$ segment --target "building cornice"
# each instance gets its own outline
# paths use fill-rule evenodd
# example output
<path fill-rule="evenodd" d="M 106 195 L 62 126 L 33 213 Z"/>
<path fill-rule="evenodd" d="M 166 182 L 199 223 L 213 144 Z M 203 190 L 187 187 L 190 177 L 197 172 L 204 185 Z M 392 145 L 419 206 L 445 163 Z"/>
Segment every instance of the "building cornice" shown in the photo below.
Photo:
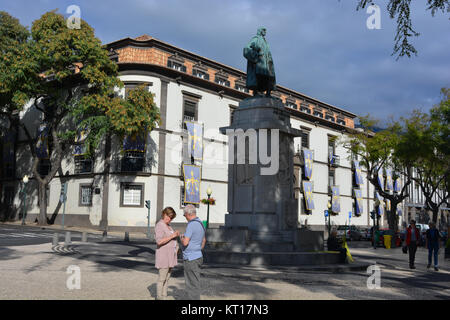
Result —
<path fill-rule="evenodd" d="M 202 66 L 210 67 L 216 71 L 222 70 L 232 77 L 245 79 L 246 75 L 244 71 L 237 69 L 210 59 L 167 43 L 149 36 L 141 36 L 136 39 L 130 38 L 126 38 L 109 43 L 105 45 L 108 50 L 115 50 L 130 47 L 145 49 L 146 48 L 155 48 L 160 49 L 168 53 L 191 61 L 195 64 L 201 62 Z M 304 94 L 280 85 L 277 85 L 277 91 L 284 95 L 284 96 L 299 100 L 300 102 L 304 101 L 314 106 L 318 106 L 325 110 L 330 110 L 338 115 L 336 116 L 343 115 L 352 119 L 356 118 L 357 115 L 345 110 Z"/>

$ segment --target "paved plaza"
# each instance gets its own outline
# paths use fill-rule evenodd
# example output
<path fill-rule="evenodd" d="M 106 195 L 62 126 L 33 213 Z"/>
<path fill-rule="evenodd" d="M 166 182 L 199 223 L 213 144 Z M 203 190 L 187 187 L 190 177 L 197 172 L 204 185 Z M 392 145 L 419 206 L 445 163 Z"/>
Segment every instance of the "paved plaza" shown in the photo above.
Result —
<path fill-rule="evenodd" d="M 64 246 L 62 235 L 58 246 L 52 246 L 52 236 L 55 231 L 50 229 L 25 228 L 15 225 L 0 225 L 0 284 L 0 299 L 131 299 L 136 300 L 155 299 L 156 291 L 157 271 L 154 266 L 155 244 L 151 241 L 131 235 L 130 242 L 126 242 L 117 235 L 109 235 L 106 241 L 101 241 L 99 234 L 89 233 L 88 242 L 81 242 L 81 234 L 73 231 L 74 240 L 71 245 Z M 326 266 L 321 268 L 303 267 L 274 267 L 264 268 L 216 265 L 204 265 L 202 282 L 203 286 L 202 300 L 299 300 L 322 299 L 330 300 L 349 299 L 450 299 L 450 269 L 442 249 L 440 253 L 440 272 L 426 269 L 427 251 L 423 248 L 418 248 L 416 270 L 409 270 L 407 256 L 402 253 L 400 248 L 390 249 L 379 248 L 375 250 L 369 246 L 370 242 L 354 242 L 349 244 L 355 262 L 337 270 Z M 170 299 L 179 300 L 186 299 L 182 263 L 174 269 L 169 288 Z M 367 284 L 370 276 L 365 267 L 362 270 L 359 266 L 376 264 L 381 268 L 381 281 L 379 289 L 369 289 Z M 77 266 L 80 271 L 80 289 L 68 289 L 67 282 L 72 273 L 68 272 L 69 266 Z M 24 236 L 20 238 L 21 231 Z"/>

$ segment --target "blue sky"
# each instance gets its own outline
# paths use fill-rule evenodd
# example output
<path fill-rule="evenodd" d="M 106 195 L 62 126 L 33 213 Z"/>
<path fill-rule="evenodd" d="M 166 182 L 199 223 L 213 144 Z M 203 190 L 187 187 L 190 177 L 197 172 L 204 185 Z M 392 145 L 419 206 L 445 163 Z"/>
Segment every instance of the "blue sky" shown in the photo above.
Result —
<path fill-rule="evenodd" d="M 433 18 L 430 11 L 426 11 L 426 0 L 413 0 L 412 13 L 413 26 L 421 35 L 411 40 L 419 53 L 417 57 L 396 59 L 391 54 L 393 50 L 396 22 L 386 14 L 387 0 L 374 1 L 382 9 L 380 30 L 369 30 L 366 26 L 366 21 L 370 15 L 364 11 L 356 11 L 356 0 L 283 0 L 277 1 L 251 0 L 156 0 L 62 1 L 40 0 L 30 1 L 20 0 L 8 1 L 2 0 L 0 8 L 18 18 L 23 25 L 29 26 L 46 11 L 57 9 L 64 14 L 68 5 L 78 5 L 81 9 L 81 15 L 96 31 L 96 35 L 105 43 L 124 38 L 148 34 L 163 41 L 245 71 L 246 62 L 242 55 L 242 49 L 260 26 L 265 26 L 275 65 L 277 83 L 359 115 L 371 114 L 381 120 L 404 115 L 416 108 L 425 111 L 440 101 L 440 87 L 450 87 L 450 27 L 449 14 L 439 12 Z"/>

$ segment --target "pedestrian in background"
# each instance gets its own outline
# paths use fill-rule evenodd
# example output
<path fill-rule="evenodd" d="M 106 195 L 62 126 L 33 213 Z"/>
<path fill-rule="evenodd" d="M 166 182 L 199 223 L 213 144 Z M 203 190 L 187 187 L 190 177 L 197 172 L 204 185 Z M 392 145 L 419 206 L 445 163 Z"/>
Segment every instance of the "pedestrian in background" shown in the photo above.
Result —
<path fill-rule="evenodd" d="M 346 249 L 342 247 L 342 241 L 340 241 L 337 237 L 337 233 L 336 229 L 333 229 L 330 233 L 330 234 L 327 240 L 327 245 L 328 251 L 337 251 L 339 252 L 340 260 L 341 263 L 345 263 L 347 254 L 347 250 Z"/>
<path fill-rule="evenodd" d="M 205 233 L 205 229 L 201 220 L 196 215 L 196 208 L 190 204 L 184 208 L 184 215 L 188 223 L 185 233 L 179 237 L 183 246 L 183 252 L 184 272 L 186 288 L 189 300 L 200 300 L 200 293 L 201 289 L 200 280 L 200 270 L 203 260 L 202 250 L 204 247 L 206 242 Z"/>
<path fill-rule="evenodd" d="M 406 240 L 406 245 L 408 246 L 409 256 L 409 265 L 410 269 L 415 269 L 415 256 L 417 249 L 417 245 L 420 240 L 420 233 L 418 229 L 416 228 L 416 224 L 415 220 L 411 220 L 410 225 L 407 229 Z"/>
<path fill-rule="evenodd" d="M 440 236 L 439 232 L 436 228 L 436 226 L 434 222 L 430 222 L 429 224 L 429 228 L 426 232 L 426 242 L 428 250 L 428 263 L 427 268 L 430 268 L 432 261 L 432 257 L 434 251 L 434 270 L 438 272 L 438 256 Z"/>
<path fill-rule="evenodd" d="M 174 230 L 170 225 L 170 222 L 176 217 L 176 213 L 172 207 L 166 207 L 162 212 L 161 218 L 155 226 L 155 239 L 157 246 L 155 257 L 155 266 L 159 271 L 159 276 L 157 284 L 157 300 L 166 300 L 167 298 L 168 283 L 171 275 L 172 268 L 177 265 L 177 256 L 178 246 L 177 239 L 179 235 L 179 232 Z"/>

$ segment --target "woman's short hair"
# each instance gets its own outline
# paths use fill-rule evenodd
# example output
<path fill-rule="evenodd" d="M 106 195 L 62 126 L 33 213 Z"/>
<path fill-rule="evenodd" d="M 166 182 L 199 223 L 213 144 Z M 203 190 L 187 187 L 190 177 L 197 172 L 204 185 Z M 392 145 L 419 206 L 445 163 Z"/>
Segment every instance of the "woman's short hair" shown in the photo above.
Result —
<path fill-rule="evenodd" d="M 174 209 L 171 207 L 165 207 L 167 208 L 163 209 L 162 213 L 161 218 L 165 218 L 164 217 L 166 214 L 170 219 L 174 219 L 176 217 L 176 213 Z"/>

